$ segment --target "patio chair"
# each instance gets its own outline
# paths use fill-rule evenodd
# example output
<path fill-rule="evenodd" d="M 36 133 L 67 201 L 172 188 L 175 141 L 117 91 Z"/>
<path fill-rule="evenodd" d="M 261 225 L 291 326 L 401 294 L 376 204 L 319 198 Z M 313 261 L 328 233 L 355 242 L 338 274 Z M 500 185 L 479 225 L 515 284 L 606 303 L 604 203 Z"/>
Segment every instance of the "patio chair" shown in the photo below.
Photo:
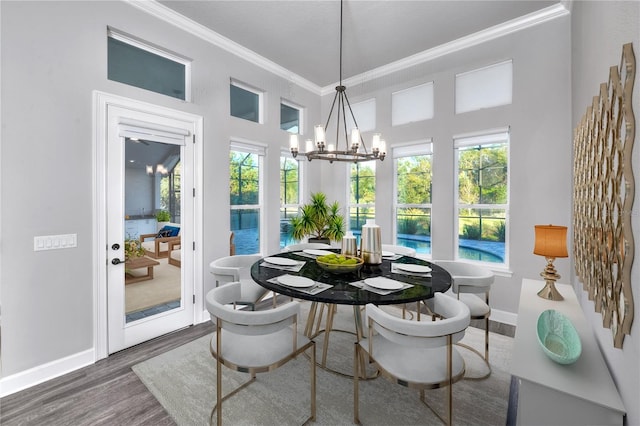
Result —
<path fill-rule="evenodd" d="M 489 303 L 489 294 L 491 286 L 494 281 L 494 275 L 492 271 L 483 267 L 460 261 L 442 261 L 438 260 L 433 262 L 443 268 L 451 274 L 453 282 L 452 288 L 448 293 L 452 294 L 459 300 L 467 305 L 470 310 L 472 320 L 484 320 L 485 337 L 484 352 L 484 356 L 476 349 L 465 344 L 458 345 L 466 348 L 475 353 L 482 358 L 488 369 L 486 374 L 480 376 L 464 377 L 467 379 L 474 380 L 478 380 L 486 378 L 491 374 L 491 367 L 489 361 L 489 318 L 491 313 L 491 309 Z"/>
<path fill-rule="evenodd" d="M 212 355 L 216 360 L 216 402 L 211 413 L 211 421 L 217 413 L 217 426 L 222 425 L 222 403 L 242 389 L 255 381 L 257 373 L 269 372 L 283 365 L 309 349 L 310 365 L 310 415 L 307 421 L 315 421 L 316 413 L 316 375 L 315 342 L 298 333 L 297 324 L 300 308 L 299 302 L 289 302 L 273 309 L 262 311 L 252 311 L 234 310 L 230 305 L 241 296 L 242 286 L 240 282 L 233 282 L 211 290 L 206 296 L 206 305 L 216 329 L 211 340 L 210 349 Z M 222 388 L 222 365 L 232 370 L 251 374 L 249 380 L 224 396 Z"/>
<path fill-rule="evenodd" d="M 372 304 L 367 304 L 365 310 L 365 320 L 368 325 L 368 336 L 355 343 L 354 362 L 354 422 L 359 424 L 359 389 L 360 375 L 364 376 L 367 359 L 383 377 L 397 384 L 420 391 L 420 400 L 446 424 L 452 424 L 453 406 L 452 385 L 464 376 L 465 368 L 464 360 L 454 346 L 463 336 L 470 322 L 470 312 L 465 304 L 443 293 L 436 293 L 428 302 L 433 312 L 442 319 L 435 321 L 415 321 L 402 319 L 392 315 Z M 448 387 L 447 391 L 446 418 L 435 410 L 425 401 L 425 389 Z"/>

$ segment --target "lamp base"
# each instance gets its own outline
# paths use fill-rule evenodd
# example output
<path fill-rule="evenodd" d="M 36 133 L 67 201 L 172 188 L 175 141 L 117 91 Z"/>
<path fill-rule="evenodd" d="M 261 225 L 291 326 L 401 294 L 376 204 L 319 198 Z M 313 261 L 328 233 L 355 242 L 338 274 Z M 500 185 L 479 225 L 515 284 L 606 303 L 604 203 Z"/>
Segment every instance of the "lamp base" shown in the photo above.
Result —
<path fill-rule="evenodd" d="M 555 286 L 555 280 L 546 280 L 546 285 L 536 294 L 540 297 L 548 300 L 559 301 L 565 300 L 564 298 L 557 290 Z"/>

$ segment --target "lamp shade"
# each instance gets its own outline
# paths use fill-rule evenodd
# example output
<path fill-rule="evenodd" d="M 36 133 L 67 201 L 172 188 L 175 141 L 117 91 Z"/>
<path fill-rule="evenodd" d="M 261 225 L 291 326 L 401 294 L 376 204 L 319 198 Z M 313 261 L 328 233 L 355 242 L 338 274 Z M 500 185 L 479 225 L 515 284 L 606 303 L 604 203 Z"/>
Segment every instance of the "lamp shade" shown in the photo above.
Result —
<path fill-rule="evenodd" d="M 556 258 L 564 257 L 568 257 L 567 247 L 566 243 L 567 237 L 567 226 L 543 225 L 535 225 L 535 245 L 533 253 L 537 255 Z"/>

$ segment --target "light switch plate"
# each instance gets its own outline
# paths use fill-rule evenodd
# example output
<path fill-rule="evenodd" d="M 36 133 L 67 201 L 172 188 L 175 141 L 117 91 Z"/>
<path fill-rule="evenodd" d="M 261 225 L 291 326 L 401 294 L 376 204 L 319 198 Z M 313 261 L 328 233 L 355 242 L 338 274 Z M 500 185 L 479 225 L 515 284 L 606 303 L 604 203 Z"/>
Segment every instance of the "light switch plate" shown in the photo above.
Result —
<path fill-rule="evenodd" d="M 59 249 L 72 248 L 77 247 L 77 234 L 65 234 L 61 235 L 38 236 L 34 237 L 34 251 L 51 250 Z"/>

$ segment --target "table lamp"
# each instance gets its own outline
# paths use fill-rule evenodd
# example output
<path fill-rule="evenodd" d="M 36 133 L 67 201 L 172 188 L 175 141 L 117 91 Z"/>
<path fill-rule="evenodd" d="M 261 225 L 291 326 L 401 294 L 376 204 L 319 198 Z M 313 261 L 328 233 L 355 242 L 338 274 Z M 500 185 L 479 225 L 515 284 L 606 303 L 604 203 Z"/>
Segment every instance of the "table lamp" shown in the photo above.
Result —
<path fill-rule="evenodd" d="M 555 287 L 555 283 L 560 277 L 553 264 L 554 260 L 559 257 L 568 257 L 566 242 L 567 227 L 563 226 L 545 225 L 535 225 L 535 245 L 533 253 L 537 255 L 545 256 L 547 263 L 545 270 L 539 274 L 545 279 L 546 283 L 545 287 L 536 294 L 545 299 L 559 301 L 564 299 Z"/>

